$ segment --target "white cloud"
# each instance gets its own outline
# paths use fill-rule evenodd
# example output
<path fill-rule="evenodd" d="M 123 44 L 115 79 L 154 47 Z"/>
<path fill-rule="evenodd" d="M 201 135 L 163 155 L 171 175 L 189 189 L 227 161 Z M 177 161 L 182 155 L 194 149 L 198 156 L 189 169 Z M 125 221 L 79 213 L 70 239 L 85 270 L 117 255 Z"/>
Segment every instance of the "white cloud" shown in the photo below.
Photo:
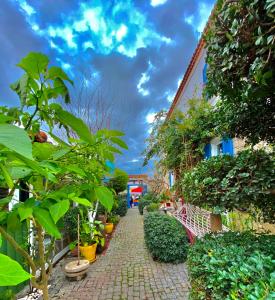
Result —
<path fill-rule="evenodd" d="M 151 112 L 147 114 L 146 117 L 146 121 L 148 124 L 152 124 L 154 122 L 156 114 L 155 112 Z"/>
<path fill-rule="evenodd" d="M 132 163 L 136 163 L 139 162 L 139 159 L 133 159 L 128 162 Z"/>
<path fill-rule="evenodd" d="M 186 23 L 193 26 L 194 22 L 194 15 L 190 15 L 190 16 L 184 18 L 186 19 L 184 19 Z"/>
<path fill-rule="evenodd" d="M 137 85 L 138 92 L 144 96 L 148 96 L 150 93 L 148 89 L 145 89 L 141 86 L 143 85 L 149 81 L 150 80 L 150 76 L 145 73 L 142 73 L 141 77 Z"/>
<path fill-rule="evenodd" d="M 127 35 L 128 29 L 126 25 L 122 24 L 119 29 L 118 29 L 116 33 L 116 37 L 117 41 L 121 41 L 123 38 L 124 37 Z"/>
<path fill-rule="evenodd" d="M 166 100 L 170 103 L 172 103 L 174 98 L 174 93 L 173 93 L 169 90 L 170 91 L 166 91 L 165 94 Z"/>
<path fill-rule="evenodd" d="M 161 5 L 165 4 L 167 1 L 168 0 L 151 0 L 151 6 L 155 7 Z"/>
<path fill-rule="evenodd" d="M 202 33 L 207 22 L 212 8 L 212 5 L 204 3 L 199 3 L 199 9 L 200 21 L 197 27 L 197 31 L 201 33 Z"/>
<path fill-rule="evenodd" d="M 40 28 L 40 24 L 35 9 L 28 4 L 26 0 L 14 0 L 23 12 L 27 21 L 35 33 L 46 39 L 51 45 L 51 41 L 65 50 L 69 50 L 71 55 L 81 54 L 80 51 L 84 51 L 88 48 L 92 48 L 98 53 L 107 55 L 115 51 L 132 58 L 136 56 L 138 49 L 145 48 L 152 44 L 156 47 L 160 47 L 163 44 L 169 44 L 172 42 L 170 38 L 163 36 L 156 32 L 152 26 L 148 23 L 145 15 L 134 6 L 131 0 L 114 2 L 114 5 L 110 7 L 107 3 L 107 1 L 99 0 L 92 3 L 88 2 L 82 2 L 77 10 L 72 11 L 66 15 L 66 19 L 57 25 L 53 24 L 43 29 Z M 155 6 L 163 4 L 167 0 L 152 0 L 151 3 Z M 127 16 L 123 23 L 119 20 L 118 15 L 122 13 Z M 124 39 L 127 35 L 132 36 L 131 41 Z M 78 47 L 78 43 L 81 38 L 82 47 Z M 148 95 L 148 91 L 145 90 L 143 94 Z M 64 46 L 60 40 L 64 40 L 65 44 Z M 93 47 L 90 45 L 92 40 Z"/>
<path fill-rule="evenodd" d="M 36 13 L 36 12 L 33 7 L 29 5 L 26 1 L 19 0 L 20 6 L 23 11 L 29 16 L 30 16 Z"/>
<path fill-rule="evenodd" d="M 89 48 L 94 49 L 95 48 L 93 43 L 91 41 L 87 41 L 83 43 L 83 49 L 86 50 Z"/>

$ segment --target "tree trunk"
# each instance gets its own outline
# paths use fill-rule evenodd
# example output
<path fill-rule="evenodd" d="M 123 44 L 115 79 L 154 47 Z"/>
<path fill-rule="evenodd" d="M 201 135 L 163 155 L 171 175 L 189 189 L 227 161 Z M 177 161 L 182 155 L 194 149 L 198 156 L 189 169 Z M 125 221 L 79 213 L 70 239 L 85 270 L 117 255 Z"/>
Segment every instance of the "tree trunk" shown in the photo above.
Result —
<path fill-rule="evenodd" d="M 210 224 L 211 232 L 217 232 L 222 231 L 222 222 L 221 215 L 219 214 L 215 214 L 211 213 L 210 216 Z"/>
<path fill-rule="evenodd" d="M 48 285 L 48 277 L 46 267 L 45 253 L 44 246 L 44 236 L 43 230 L 40 224 L 37 224 L 36 228 L 37 228 L 38 248 L 40 262 L 41 274 L 41 281 L 40 283 L 42 287 L 43 295 L 43 299 L 45 300 L 49 300 Z"/>

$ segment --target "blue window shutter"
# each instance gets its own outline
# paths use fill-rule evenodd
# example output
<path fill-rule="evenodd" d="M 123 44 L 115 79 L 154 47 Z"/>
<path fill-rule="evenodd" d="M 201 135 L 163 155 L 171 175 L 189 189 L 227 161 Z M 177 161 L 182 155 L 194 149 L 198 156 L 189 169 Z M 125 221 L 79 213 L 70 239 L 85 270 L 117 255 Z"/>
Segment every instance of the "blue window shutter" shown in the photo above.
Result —
<path fill-rule="evenodd" d="M 211 144 L 209 143 L 205 145 L 204 150 L 204 158 L 209 159 L 211 156 Z"/>
<path fill-rule="evenodd" d="M 233 156 L 234 154 L 233 140 L 230 138 L 225 138 L 222 140 L 222 144 L 223 154 L 227 154 Z"/>
<path fill-rule="evenodd" d="M 203 69 L 203 84 L 206 84 L 208 80 L 207 79 L 207 68 L 208 66 L 206 62 Z"/>

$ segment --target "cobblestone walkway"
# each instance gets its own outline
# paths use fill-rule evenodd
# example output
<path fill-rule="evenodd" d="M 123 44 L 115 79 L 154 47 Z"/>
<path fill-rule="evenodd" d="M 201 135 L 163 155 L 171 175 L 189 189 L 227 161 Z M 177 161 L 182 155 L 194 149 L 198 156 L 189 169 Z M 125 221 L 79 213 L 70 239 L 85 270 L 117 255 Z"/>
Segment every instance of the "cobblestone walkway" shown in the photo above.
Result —
<path fill-rule="evenodd" d="M 177 265 L 160 263 L 153 261 L 144 244 L 143 227 L 143 217 L 139 215 L 138 210 L 134 208 L 128 210 L 127 215 L 122 218 L 116 229 L 108 250 L 104 256 L 100 256 L 97 261 L 90 266 L 87 277 L 81 281 L 76 282 L 68 281 L 61 270 L 64 260 L 55 267 L 52 281 L 51 292 L 52 299 L 62 299 L 85 300 L 96 299 L 103 300 L 160 299 L 179 299 L 183 300 L 188 298 L 188 288 L 187 273 L 185 264 L 179 264 Z"/>

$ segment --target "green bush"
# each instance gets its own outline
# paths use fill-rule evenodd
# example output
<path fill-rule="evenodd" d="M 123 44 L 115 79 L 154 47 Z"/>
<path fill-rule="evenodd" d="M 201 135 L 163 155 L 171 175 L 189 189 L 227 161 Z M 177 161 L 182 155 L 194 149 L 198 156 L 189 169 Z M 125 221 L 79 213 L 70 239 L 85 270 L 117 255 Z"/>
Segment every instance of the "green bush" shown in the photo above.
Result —
<path fill-rule="evenodd" d="M 201 161 L 193 170 L 185 174 L 182 183 L 184 194 L 187 200 L 195 205 L 201 206 L 203 204 L 216 210 L 222 211 L 245 208 L 243 209 L 255 208 L 259 209 L 262 213 L 263 220 L 267 222 L 275 222 L 274 215 L 274 196 L 272 192 L 275 188 L 275 162 L 274 153 L 268 153 L 263 150 L 254 150 L 248 149 L 239 153 L 233 157 L 227 155 L 212 157 L 210 159 Z"/>
<path fill-rule="evenodd" d="M 181 224 L 174 218 L 157 212 L 152 212 L 145 216 L 144 223 L 145 243 L 153 258 L 154 259 L 163 262 L 177 263 L 184 262 L 187 256 L 188 242 L 187 236 L 185 230 Z"/>
<path fill-rule="evenodd" d="M 152 203 L 146 206 L 146 210 L 149 212 L 158 211 L 160 206 L 158 203 Z"/>
<path fill-rule="evenodd" d="M 139 212 L 142 216 L 143 215 L 143 211 L 146 206 L 151 204 L 151 201 L 144 198 L 141 198 L 138 205 Z"/>
<path fill-rule="evenodd" d="M 120 220 L 120 216 L 118 215 L 110 215 L 109 217 L 108 215 L 107 222 L 109 223 L 113 223 L 114 225 L 118 224 Z"/>
<path fill-rule="evenodd" d="M 153 193 L 150 192 L 146 194 L 139 200 L 138 210 L 139 208 L 139 212 L 142 216 L 143 214 L 143 212 L 144 208 L 152 203 L 159 203 L 159 200 L 157 196 Z"/>
<path fill-rule="evenodd" d="M 118 196 L 117 200 L 118 204 L 117 202 L 117 207 L 111 211 L 113 212 L 113 213 L 122 217 L 126 215 L 128 209 L 127 205 L 127 201 L 125 197 Z"/>
<path fill-rule="evenodd" d="M 192 287 L 190 296 L 192 300 L 217 299 L 236 299 L 240 300 L 249 299 L 272 299 L 275 295 L 272 291 L 272 277 L 274 286 L 275 251 L 275 236 L 266 235 L 256 236 L 251 233 L 246 232 L 242 233 L 234 232 L 230 232 L 222 234 L 210 234 L 199 240 L 189 249 L 187 260 L 191 286 Z"/>

